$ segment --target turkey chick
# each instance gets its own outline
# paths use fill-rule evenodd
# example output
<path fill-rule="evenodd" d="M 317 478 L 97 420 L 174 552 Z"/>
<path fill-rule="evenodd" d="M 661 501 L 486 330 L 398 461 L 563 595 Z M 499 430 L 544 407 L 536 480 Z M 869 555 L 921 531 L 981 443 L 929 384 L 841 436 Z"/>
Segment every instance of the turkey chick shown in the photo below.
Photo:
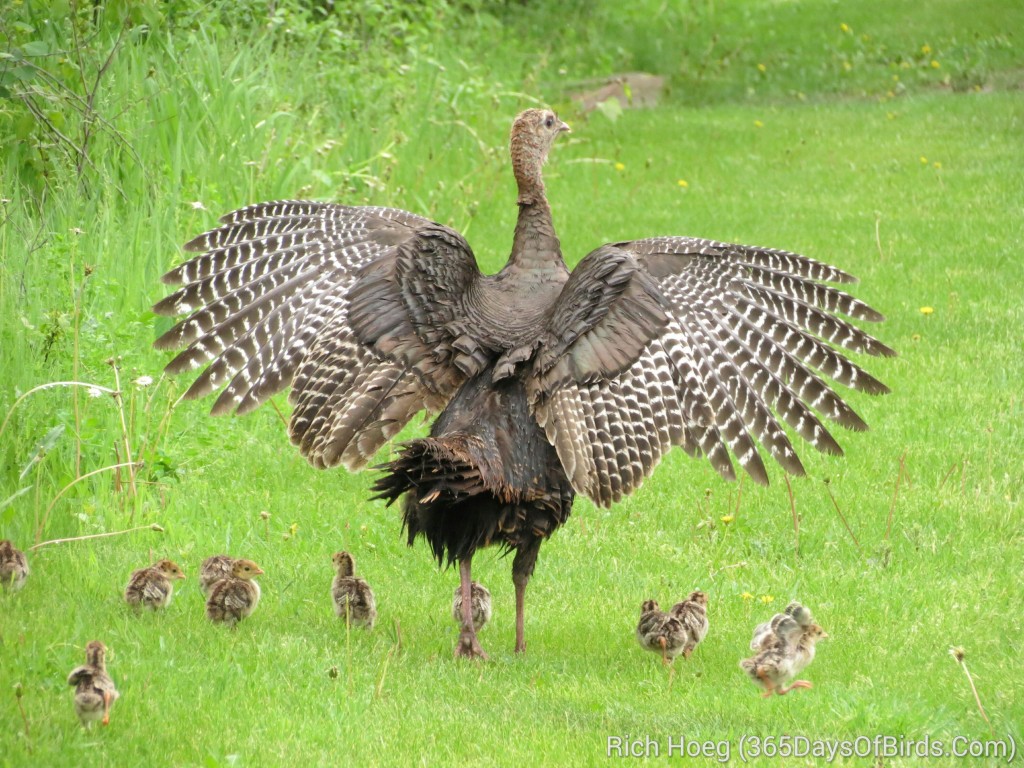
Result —
<path fill-rule="evenodd" d="M 751 650 L 758 651 L 767 643 L 771 643 L 777 634 L 774 627 L 783 617 L 788 616 L 794 619 L 801 628 L 806 628 L 813 624 L 813 619 L 809 610 L 799 602 L 793 601 L 788 604 L 783 613 L 777 614 L 771 619 L 758 625 L 754 631 L 750 646 Z"/>
<path fill-rule="evenodd" d="M 492 607 L 491 594 L 487 588 L 475 581 L 471 581 L 470 585 L 471 593 L 471 614 L 474 631 L 479 631 L 488 623 L 492 616 Z M 452 616 L 456 623 L 461 624 L 463 620 L 462 614 L 463 600 L 461 585 L 455 588 L 453 596 Z"/>
<path fill-rule="evenodd" d="M 171 601 L 173 594 L 173 580 L 185 579 L 185 575 L 179 566 L 171 560 L 164 559 L 147 568 L 137 570 L 132 573 L 124 594 L 127 603 L 137 609 L 144 607 L 155 610 L 166 607 Z"/>
<path fill-rule="evenodd" d="M 790 615 L 780 614 L 772 619 L 772 632 L 761 640 L 761 649 L 755 656 L 740 662 L 740 667 L 766 692 L 762 695 L 767 698 L 773 694 L 784 695 L 794 688 L 812 688 L 810 681 L 798 680 L 785 685 L 810 664 L 814 657 L 816 642 L 829 636 L 818 624 L 812 624 L 804 628 Z"/>
<path fill-rule="evenodd" d="M 369 629 L 373 627 L 377 616 L 376 604 L 373 590 L 365 580 L 355 576 L 354 558 L 346 550 L 334 554 L 332 558 L 336 573 L 332 583 L 332 596 L 335 612 L 338 617 L 353 625 L 364 626 Z"/>
<path fill-rule="evenodd" d="M 212 556 L 204 560 L 200 568 L 199 575 L 200 587 L 204 595 L 209 596 L 210 590 L 215 582 L 231 576 L 231 570 L 234 563 L 235 559 L 227 555 L 220 554 Z"/>
<path fill-rule="evenodd" d="M 641 647 L 649 651 L 661 653 L 664 665 L 670 664 L 683 650 L 688 640 L 688 633 L 682 622 L 674 616 L 659 609 L 659 604 L 654 600 L 647 600 L 642 604 L 640 618 L 635 635 Z"/>
<path fill-rule="evenodd" d="M 11 541 L 5 539 L 0 541 L 0 584 L 6 589 L 13 591 L 20 590 L 24 585 L 30 571 L 27 560 L 23 552 L 14 547 Z"/>
<path fill-rule="evenodd" d="M 214 582 L 210 589 L 206 604 L 206 615 L 212 622 L 229 624 L 233 628 L 238 622 L 252 614 L 259 602 L 261 594 L 260 588 L 254 577 L 265 573 L 255 562 L 245 559 L 238 559 L 233 564 L 230 576 Z"/>
<path fill-rule="evenodd" d="M 707 614 L 707 595 L 703 591 L 695 590 L 686 599 L 674 605 L 670 610 L 670 614 L 675 617 L 681 622 L 687 633 L 687 637 L 682 650 L 684 657 L 688 659 L 698 644 L 706 637 L 709 626 Z"/>
<path fill-rule="evenodd" d="M 119 696 L 114 683 L 106 670 L 105 657 L 106 648 L 102 642 L 92 641 L 86 647 L 86 664 L 75 668 L 68 677 L 68 684 L 75 687 L 74 704 L 76 712 L 83 726 L 88 727 L 97 720 L 101 720 L 103 725 L 108 725 L 110 709 Z"/>

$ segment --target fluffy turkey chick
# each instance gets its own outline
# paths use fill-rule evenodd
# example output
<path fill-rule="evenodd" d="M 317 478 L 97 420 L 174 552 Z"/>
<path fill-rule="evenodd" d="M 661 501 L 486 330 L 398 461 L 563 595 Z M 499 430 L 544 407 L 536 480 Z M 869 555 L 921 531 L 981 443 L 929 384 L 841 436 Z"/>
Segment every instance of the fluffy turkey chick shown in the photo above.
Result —
<path fill-rule="evenodd" d="M 0 541 L 0 582 L 3 588 L 17 591 L 23 587 L 30 571 L 27 560 L 23 552 L 14 547 L 11 541 L 5 539 Z"/>
<path fill-rule="evenodd" d="M 124 597 L 128 604 L 136 608 L 146 607 L 155 610 L 166 607 L 171 601 L 173 594 L 173 580 L 185 579 L 185 575 L 179 566 L 171 560 L 163 559 L 149 567 L 137 570 L 132 573 L 124 593 Z"/>
<path fill-rule="evenodd" d="M 204 560 L 200 568 L 199 575 L 200 587 L 204 595 L 209 596 L 210 590 L 215 582 L 231 576 L 231 569 L 236 559 L 227 555 L 219 554 L 210 557 Z"/>
<path fill-rule="evenodd" d="M 636 638 L 641 647 L 649 651 L 661 653 L 664 664 L 670 664 L 676 656 L 682 653 L 688 639 L 688 633 L 682 622 L 676 617 L 659 609 L 659 604 L 654 600 L 646 600 L 641 607 L 641 613 L 636 632 Z"/>
<path fill-rule="evenodd" d="M 106 669 L 104 644 L 98 641 L 91 641 L 86 647 L 86 664 L 73 669 L 68 678 L 68 684 L 75 687 L 74 704 L 76 712 L 83 726 L 88 727 L 97 720 L 101 720 L 103 725 L 108 725 L 110 708 L 119 696 L 114 683 Z"/>
<path fill-rule="evenodd" d="M 372 628 L 376 620 L 377 612 L 373 590 L 365 580 L 355 576 L 354 558 L 346 550 L 334 554 L 332 559 L 336 572 L 332 585 L 332 596 L 336 615 L 354 625 Z"/>
<path fill-rule="evenodd" d="M 768 646 L 764 644 L 773 642 L 773 638 L 777 635 L 776 626 L 784 617 L 788 616 L 794 619 L 801 628 L 805 629 L 814 623 L 810 610 L 798 602 L 793 601 L 788 604 L 783 613 L 777 614 L 768 621 L 761 623 L 755 628 L 750 645 L 751 650 L 757 651 Z"/>
<path fill-rule="evenodd" d="M 791 615 L 779 614 L 771 621 L 772 631 L 761 638 L 761 649 L 755 656 L 740 662 L 740 667 L 761 687 L 765 690 L 764 697 L 769 697 L 773 694 L 783 695 L 795 688 L 812 688 L 810 681 L 798 680 L 785 685 L 810 664 L 814 657 L 816 642 L 829 636 L 819 625 L 801 626 Z"/>
<path fill-rule="evenodd" d="M 688 659 L 698 644 L 706 637 L 709 626 L 707 614 L 707 595 L 703 591 L 695 590 L 686 599 L 675 604 L 670 610 L 670 614 L 681 622 L 687 633 L 687 637 L 682 650 L 684 657 Z"/>
<path fill-rule="evenodd" d="M 217 581 L 211 586 L 206 603 L 206 616 L 215 623 L 225 623 L 233 627 L 240 621 L 250 615 L 259 603 L 261 592 L 255 578 L 265 572 L 252 560 L 240 559 L 233 563 L 230 576 Z"/>
<path fill-rule="evenodd" d="M 480 631 L 492 617 L 492 607 L 491 594 L 487 588 L 475 581 L 471 581 L 470 585 L 471 591 L 471 612 L 474 631 Z M 452 617 L 461 627 L 463 599 L 461 584 L 455 588 L 453 596 Z"/>

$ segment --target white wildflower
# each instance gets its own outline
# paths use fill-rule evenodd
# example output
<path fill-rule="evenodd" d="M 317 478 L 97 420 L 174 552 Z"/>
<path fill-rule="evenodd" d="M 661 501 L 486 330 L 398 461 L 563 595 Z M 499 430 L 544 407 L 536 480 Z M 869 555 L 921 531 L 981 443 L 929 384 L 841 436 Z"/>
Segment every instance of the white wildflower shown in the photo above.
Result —
<path fill-rule="evenodd" d="M 152 385 L 153 381 L 152 377 L 147 375 L 143 375 L 134 380 L 135 385 L 140 388 L 144 388 Z"/>

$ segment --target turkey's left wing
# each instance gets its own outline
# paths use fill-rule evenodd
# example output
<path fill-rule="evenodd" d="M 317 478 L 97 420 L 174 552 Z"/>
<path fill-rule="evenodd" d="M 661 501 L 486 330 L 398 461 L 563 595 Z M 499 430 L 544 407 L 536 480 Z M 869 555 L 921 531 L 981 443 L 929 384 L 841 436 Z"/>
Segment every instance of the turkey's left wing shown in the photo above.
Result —
<path fill-rule="evenodd" d="M 420 409 L 440 409 L 464 376 L 455 363 L 438 357 L 429 344 L 430 323 L 448 318 L 414 317 L 412 324 L 405 322 L 416 307 L 405 307 L 403 297 L 416 297 L 419 275 L 408 269 L 389 283 L 384 302 L 359 305 L 366 294 L 348 295 L 367 272 L 366 285 L 383 285 L 375 276 L 392 273 L 418 256 L 441 273 L 447 258 L 450 283 L 425 289 L 428 300 L 452 299 L 478 274 L 472 252 L 457 232 L 399 209 L 347 206 L 306 201 L 279 201 L 244 207 L 220 219 L 223 225 L 192 240 L 185 249 L 201 253 L 168 273 L 163 281 L 185 286 L 154 306 L 155 313 L 169 315 L 190 314 L 154 343 L 159 350 L 186 347 L 165 369 L 171 374 L 208 365 L 184 395 L 192 400 L 222 388 L 212 413 L 249 412 L 293 382 L 290 435 L 310 462 L 320 467 L 344 463 L 351 469 L 363 467 L 376 450 Z"/>
<path fill-rule="evenodd" d="M 777 416 L 820 451 L 837 454 L 842 452 L 814 411 L 850 429 L 866 429 L 864 422 L 820 376 L 819 372 L 844 385 L 878 395 L 889 390 L 834 348 L 875 355 L 890 355 L 894 352 L 840 316 L 876 322 L 884 318 L 862 302 L 825 283 L 854 283 L 854 278 L 828 265 L 788 252 L 688 238 L 670 237 L 618 243 L 593 252 L 629 254 L 639 272 L 655 282 L 665 301 L 666 321 L 627 366 L 605 377 L 566 368 L 584 338 L 600 345 L 609 336 L 607 324 L 612 313 L 594 314 L 593 326 L 570 341 L 562 355 L 547 358 L 548 366 L 534 366 L 531 395 L 535 416 L 554 446 L 575 489 L 605 506 L 638 487 L 672 446 L 679 445 L 691 455 L 704 455 L 725 478 L 735 477 L 730 452 L 755 481 L 767 484 L 767 472 L 757 448 L 758 442 L 787 472 L 803 474 L 803 468 Z M 559 367 L 569 375 L 550 376 Z"/>

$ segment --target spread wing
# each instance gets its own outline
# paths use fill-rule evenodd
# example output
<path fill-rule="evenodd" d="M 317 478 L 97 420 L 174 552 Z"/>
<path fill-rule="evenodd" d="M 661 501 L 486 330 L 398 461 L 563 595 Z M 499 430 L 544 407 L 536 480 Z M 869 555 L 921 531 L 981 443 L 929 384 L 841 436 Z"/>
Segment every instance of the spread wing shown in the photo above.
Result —
<path fill-rule="evenodd" d="M 323 467 L 340 463 L 357 470 L 419 410 L 440 410 L 472 368 L 461 349 L 476 351 L 471 332 L 461 325 L 462 296 L 479 274 L 471 248 L 457 232 L 410 213 L 390 208 L 354 207 L 303 201 L 281 201 L 248 206 L 221 218 L 222 225 L 194 239 L 185 248 L 200 253 L 168 273 L 163 281 L 184 286 L 153 308 L 160 315 L 189 315 L 155 342 L 157 349 L 185 349 L 166 366 L 169 374 L 207 366 L 184 396 L 193 400 L 223 388 L 211 411 L 247 413 L 292 384 L 290 436 L 311 463 Z"/>
<path fill-rule="evenodd" d="M 850 320 L 879 321 L 884 318 L 864 303 L 827 283 L 855 283 L 852 276 L 815 260 L 784 251 L 670 236 L 599 247 L 578 265 L 581 296 L 609 262 L 617 262 L 631 275 L 618 292 L 591 287 L 594 305 L 573 334 L 563 332 L 574 305 L 558 305 L 550 323 L 553 332 L 546 341 L 557 354 L 538 354 L 530 379 L 531 405 L 577 491 L 606 506 L 638 488 L 670 448 L 679 444 L 690 455 L 706 457 L 726 479 L 736 477 L 730 453 L 756 482 L 767 484 L 767 473 L 758 445 L 788 472 L 803 475 L 803 468 L 781 421 L 821 452 L 841 455 L 841 449 L 818 416 L 859 431 L 867 426 L 823 378 L 872 394 L 888 392 L 887 388 L 846 357 L 840 350 L 879 356 L 896 353 L 855 326 Z M 661 307 L 663 323 L 632 306 L 640 295 L 643 308 Z"/>

